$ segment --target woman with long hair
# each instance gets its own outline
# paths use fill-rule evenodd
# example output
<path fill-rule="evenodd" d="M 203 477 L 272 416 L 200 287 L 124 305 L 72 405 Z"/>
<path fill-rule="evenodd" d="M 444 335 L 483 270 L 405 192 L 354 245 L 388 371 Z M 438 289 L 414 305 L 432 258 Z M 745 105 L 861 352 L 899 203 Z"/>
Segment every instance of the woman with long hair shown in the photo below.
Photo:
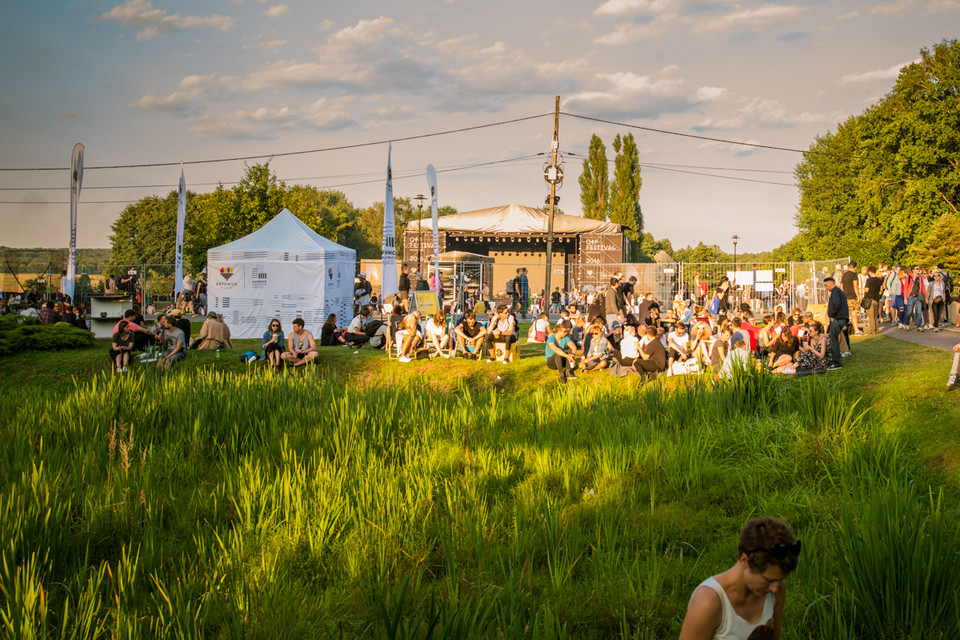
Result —
<path fill-rule="evenodd" d="M 273 318 L 268 325 L 268 329 L 264 332 L 261 344 L 262 350 L 262 359 L 268 360 L 270 364 L 277 368 L 281 368 L 281 356 L 284 350 L 285 341 L 279 318 Z"/>

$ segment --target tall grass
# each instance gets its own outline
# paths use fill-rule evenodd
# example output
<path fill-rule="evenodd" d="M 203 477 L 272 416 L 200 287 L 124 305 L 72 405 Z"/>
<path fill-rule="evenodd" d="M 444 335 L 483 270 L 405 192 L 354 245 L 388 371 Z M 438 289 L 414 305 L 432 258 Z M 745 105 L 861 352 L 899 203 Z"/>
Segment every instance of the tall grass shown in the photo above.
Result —
<path fill-rule="evenodd" d="M 676 635 L 692 588 L 734 561 L 736 530 L 745 519 L 761 513 L 786 517 L 804 540 L 804 555 L 792 583 L 785 625 L 802 637 L 878 637 L 878 628 L 916 634 L 957 630 L 956 582 L 944 568 L 957 552 L 956 517 L 918 485 L 917 462 L 857 402 L 822 380 L 786 381 L 758 371 L 741 372 L 726 384 L 699 379 L 640 387 L 620 381 L 519 392 L 462 385 L 450 390 L 435 388 L 428 379 L 372 380 L 205 372 L 97 377 L 54 399 L 25 388 L 4 391 L 0 406 L 30 407 L 0 418 L 0 570 L 0 622 L 7 637 L 105 637 L 658 638 Z M 883 606 L 897 592 L 904 602 L 896 611 Z M 888 569 L 889 553 L 901 555 Z"/>

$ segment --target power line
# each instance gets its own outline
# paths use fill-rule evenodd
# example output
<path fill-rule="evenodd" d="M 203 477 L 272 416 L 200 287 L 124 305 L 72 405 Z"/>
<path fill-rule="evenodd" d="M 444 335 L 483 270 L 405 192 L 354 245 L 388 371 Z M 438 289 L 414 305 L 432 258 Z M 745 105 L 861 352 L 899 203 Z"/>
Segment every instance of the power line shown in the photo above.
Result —
<path fill-rule="evenodd" d="M 561 112 L 562 115 L 578 119 L 655 133 L 706 141 L 762 149 L 821 156 L 848 159 L 865 159 L 865 156 L 861 156 L 831 153 L 822 151 L 808 150 L 746 142 L 687 133 L 636 125 L 583 115 Z M 952 164 L 944 163 L 913 162 L 915 165 L 952 168 Z"/>
<path fill-rule="evenodd" d="M 554 115 L 550 113 L 521 117 L 513 119 L 443 131 L 348 145 L 344 145 L 315 149 L 273 153 L 265 153 L 256 155 L 186 161 L 94 166 L 85 167 L 84 171 L 111 169 L 153 168 L 187 165 L 207 164 L 238 161 L 277 157 L 285 157 L 325 152 L 346 150 L 381 145 L 393 142 L 402 142 L 478 130 L 526 121 Z M 70 167 L 34 167 L 32 168 L 0 168 L 0 171 L 69 171 Z"/>
<path fill-rule="evenodd" d="M 485 168 L 497 165 L 534 159 L 544 156 L 546 152 L 539 153 L 499 160 L 448 167 L 439 169 L 436 173 L 448 173 L 479 168 Z M 379 183 L 385 180 L 382 176 L 376 179 L 316 187 L 320 190 L 327 190 L 340 187 Z M 0 201 L 1 204 L 36 205 L 63 205 L 70 203 L 67 201 L 48 202 L 30 201 Z M 105 201 L 81 201 L 82 204 L 130 204 L 138 200 L 107 200 Z M 420 169 L 406 175 L 393 175 L 395 181 L 425 176 L 425 171 Z M 294 178 L 281 181 L 285 182 L 295 182 L 307 180 L 321 179 L 323 178 Z M 238 184 L 236 183 L 207 183 L 211 184 Z M 155 185 L 162 188 L 167 185 Z"/>

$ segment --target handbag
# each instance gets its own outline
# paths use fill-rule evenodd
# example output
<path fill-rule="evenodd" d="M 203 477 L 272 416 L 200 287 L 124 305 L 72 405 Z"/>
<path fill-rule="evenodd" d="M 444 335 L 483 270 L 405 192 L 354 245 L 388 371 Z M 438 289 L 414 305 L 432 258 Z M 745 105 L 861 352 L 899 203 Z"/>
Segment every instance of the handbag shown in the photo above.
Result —
<path fill-rule="evenodd" d="M 870 309 L 870 308 L 872 304 L 872 299 L 866 297 L 861 300 L 860 304 L 861 308 L 866 309 Z"/>

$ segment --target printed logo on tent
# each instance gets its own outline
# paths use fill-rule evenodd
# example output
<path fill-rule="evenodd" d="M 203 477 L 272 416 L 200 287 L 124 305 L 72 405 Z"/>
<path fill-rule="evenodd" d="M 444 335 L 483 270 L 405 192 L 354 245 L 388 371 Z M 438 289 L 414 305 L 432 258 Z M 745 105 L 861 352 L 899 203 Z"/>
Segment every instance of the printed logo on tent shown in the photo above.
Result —
<path fill-rule="evenodd" d="M 229 267 L 222 267 L 220 270 L 220 275 L 225 281 L 229 281 L 234 274 L 233 269 Z"/>
<path fill-rule="evenodd" d="M 333 279 L 333 271 L 332 267 L 330 268 L 328 268 L 328 278 L 332 283 Z"/>

